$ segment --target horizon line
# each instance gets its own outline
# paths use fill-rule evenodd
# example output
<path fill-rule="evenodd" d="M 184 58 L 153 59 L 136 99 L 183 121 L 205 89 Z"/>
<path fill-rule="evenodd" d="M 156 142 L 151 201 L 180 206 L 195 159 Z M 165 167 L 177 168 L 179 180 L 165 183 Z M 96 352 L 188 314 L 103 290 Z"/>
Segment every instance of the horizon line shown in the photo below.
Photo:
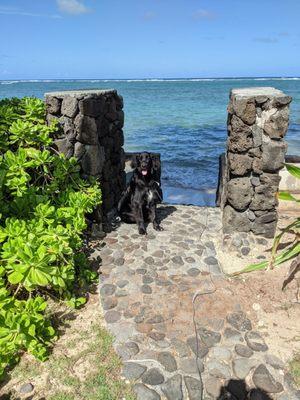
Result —
<path fill-rule="evenodd" d="M 206 77 L 150 77 L 136 78 L 138 77 L 120 78 L 61 78 L 20 78 L 0 79 L 0 81 L 19 81 L 17 82 L 24 81 L 66 81 L 70 81 L 74 80 L 85 81 L 97 80 L 101 81 L 110 80 L 108 81 L 119 80 L 123 81 L 134 80 L 140 80 L 138 81 L 147 80 L 190 80 L 201 79 L 205 80 L 214 79 L 300 79 L 300 76 L 282 76 L 276 75 L 278 76 L 226 76 L 212 77 L 214 76 Z"/>

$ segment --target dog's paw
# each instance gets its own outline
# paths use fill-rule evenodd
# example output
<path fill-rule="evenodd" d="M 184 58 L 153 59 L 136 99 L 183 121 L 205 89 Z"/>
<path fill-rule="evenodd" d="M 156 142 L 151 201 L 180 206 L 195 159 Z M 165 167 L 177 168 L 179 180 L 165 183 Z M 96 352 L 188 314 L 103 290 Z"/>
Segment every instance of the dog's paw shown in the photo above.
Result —
<path fill-rule="evenodd" d="M 164 228 L 158 225 L 153 227 L 155 228 L 154 229 L 157 231 L 163 231 L 164 229 Z"/>
<path fill-rule="evenodd" d="M 147 233 L 145 228 L 139 228 L 138 232 L 139 232 L 140 235 L 146 235 Z"/>

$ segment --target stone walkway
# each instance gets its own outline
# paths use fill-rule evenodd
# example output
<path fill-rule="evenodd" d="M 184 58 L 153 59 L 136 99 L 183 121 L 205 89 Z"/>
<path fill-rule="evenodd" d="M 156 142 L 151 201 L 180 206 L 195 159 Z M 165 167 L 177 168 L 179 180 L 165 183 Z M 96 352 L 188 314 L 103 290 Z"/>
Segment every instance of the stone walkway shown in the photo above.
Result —
<path fill-rule="evenodd" d="M 221 237 L 221 219 L 219 209 L 188 206 L 173 206 L 161 205 L 158 212 L 165 231 L 157 232 L 149 225 L 147 236 L 139 236 L 135 225 L 122 224 L 106 236 L 100 248 L 96 248 L 92 256 L 101 261 L 101 277 L 100 292 L 105 318 L 109 330 L 115 337 L 115 349 L 124 362 L 123 376 L 134 383 L 134 389 L 138 400 L 181 399 L 200 400 L 203 388 L 203 399 L 217 399 L 221 389 L 231 379 L 240 380 L 252 388 L 258 387 L 269 393 L 271 399 L 292 400 L 300 399 L 299 394 L 285 373 L 282 361 L 269 353 L 263 337 L 252 329 L 252 324 L 228 288 L 216 252 L 216 241 Z"/>

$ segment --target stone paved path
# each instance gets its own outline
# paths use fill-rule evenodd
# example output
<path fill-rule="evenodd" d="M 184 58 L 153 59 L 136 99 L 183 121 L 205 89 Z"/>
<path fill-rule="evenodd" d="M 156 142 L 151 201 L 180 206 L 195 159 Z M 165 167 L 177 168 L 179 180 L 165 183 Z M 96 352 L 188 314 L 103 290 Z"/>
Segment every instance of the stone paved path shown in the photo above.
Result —
<path fill-rule="evenodd" d="M 105 237 L 101 247 L 92 254 L 94 258 L 101 257 L 101 276 L 100 293 L 106 322 L 110 331 L 115 337 L 115 349 L 124 362 L 123 374 L 126 379 L 136 382 L 134 388 L 138 400 L 179 399 L 199 400 L 202 388 L 199 372 L 203 378 L 203 399 L 217 399 L 221 388 L 231 379 L 245 380 L 250 387 L 259 387 L 270 393 L 271 399 L 294 400 L 300 397 L 284 372 L 284 366 L 281 360 L 269 354 L 268 348 L 260 334 L 252 330 L 252 324 L 225 285 L 225 280 L 216 255 L 215 242 L 221 234 L 221 224 L 220 211 L 215 208 L 201 208 L 190 206 L 163 206 L 158 209 L 164 231 L 156 232 L 149 225 L 147 237 L 138 235 L 136 226 L 123 224 Z M 193 321 L 193 298 L 198 291 L 213 291 L 213 293 L 195 297 L 195 318 Z"/>

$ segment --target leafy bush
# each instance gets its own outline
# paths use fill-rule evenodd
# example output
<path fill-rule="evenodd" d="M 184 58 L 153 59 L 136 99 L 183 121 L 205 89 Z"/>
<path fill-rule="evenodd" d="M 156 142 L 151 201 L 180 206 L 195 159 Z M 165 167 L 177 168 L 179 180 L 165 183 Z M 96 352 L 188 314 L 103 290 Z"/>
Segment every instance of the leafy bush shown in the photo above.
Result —
<path fill-rule="evenodd" d="M 48 349 L 56 335 L 49 319 L 44 315 L 49 296 L 74 307 L 79 306 L 85 302 L 85 297 L 75 297 L 80 288 L 96 276 L 89 270 L 83 248 L 82 234 L 86 227 L 85 214 L 91 212 L 101 201 L 101 192 L 96 181 L 85 181 L 80 177 L 78 165 L 75 158 L 68 159 L 62 154 L 58 154 L 52 145 L 53 141 L 52 137 L 57 130 L 57 123 L 52 123 L 49 127 L 45 122 L 44 102 L 34 98 L 8 99 L 0 101 L 0 328 L 0 376 L 8 364 L 15 362 L 23 351 L 28 351 L 40 360 L 47 359 Z"/>
<path fill-rule="evenodd" d="M 243 269 L 240 273 L 252 272 L 252 271 L 264 269 L 268 267 L 272 268 L 281 264 L 296 257 L 300 255 L 300 218 L 296 218 L 294 221 L 285 228 L 275 237 L 273 242 L 271 259 L 260 263 L 252 264 Z M 278 248 L 282 240 L 283 236 L 288 233 L 288 234 L 293 235 L 293 241 L 292 239 L 287 247 L 278 255 Z M 278 194 L 279 199 L 283 200 L 296 202 L 298 205 L 300 201 L 293 196 L 287 191 L 283 191 Z M 300 168 L 294 165 L 290 164 L 285 164 L 287 169 L 290 174 L 300 180 Z M 293 272 L 294 268 L 292 268 L 291 273 Z"/>

